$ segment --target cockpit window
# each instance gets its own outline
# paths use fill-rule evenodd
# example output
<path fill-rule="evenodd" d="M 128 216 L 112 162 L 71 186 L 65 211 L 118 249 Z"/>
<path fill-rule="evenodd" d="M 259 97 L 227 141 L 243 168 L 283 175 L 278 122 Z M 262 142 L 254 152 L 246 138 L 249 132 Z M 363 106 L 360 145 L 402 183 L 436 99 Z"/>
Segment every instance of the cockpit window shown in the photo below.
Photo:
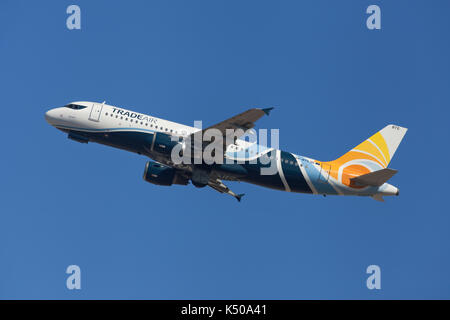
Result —
<path fill-rule="evenodd" d="M 65 107 L 70 108 L 76 110 L 80 110 L 86 108 L 86 106 L 79 105 L 75 104 L 68 104 L 70 105 L 66 105 Z"/>

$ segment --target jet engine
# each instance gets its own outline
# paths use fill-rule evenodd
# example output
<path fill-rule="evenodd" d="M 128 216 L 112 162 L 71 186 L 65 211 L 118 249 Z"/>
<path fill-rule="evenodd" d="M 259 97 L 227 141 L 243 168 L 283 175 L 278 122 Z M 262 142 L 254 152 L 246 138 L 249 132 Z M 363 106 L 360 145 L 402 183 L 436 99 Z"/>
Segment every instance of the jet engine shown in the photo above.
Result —
<path fill-rule="evenodd" d="M 168 166 L 151 161 L 148 161 L 146 164 L 143 176 L 144 180 L 150 183 L 163 186 L 170 186 L 173 184 L 187 185 L 189 181 L 188 179 L 178 173 L 177 170 Z"/>
<path fill-rule="evenodd" d="M 159 133 L 155 133 L 153 148 L 154 151 L 165 154 L 171 154 L 173 148 L 178 145 L 181 145 L 180 140 L 182 139 L 178 138 L 174 138 L 167 134 L 158 132 Z"/>

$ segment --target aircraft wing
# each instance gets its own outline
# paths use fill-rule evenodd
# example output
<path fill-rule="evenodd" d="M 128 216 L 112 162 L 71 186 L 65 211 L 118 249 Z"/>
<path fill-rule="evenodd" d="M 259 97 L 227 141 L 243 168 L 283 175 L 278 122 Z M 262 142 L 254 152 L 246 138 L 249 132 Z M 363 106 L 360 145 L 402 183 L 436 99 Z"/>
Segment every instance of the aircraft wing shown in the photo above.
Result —
<path fill-rule="evenodd" d="M 242 129 L 245 131 L 254 127 L 254 123 L 258 120 L 264 115 L 268 115 L 273 108 L 268 108 L 262 109 L 256 108 L 252 108 L 231 118 L 230 118 L 205 129 L 205 130 L 213 128 L 220 130 L 225 137 L 226 133 L 226 129 L 235 129 L 233 130 Z"/>
<path fill-rule="evenodd" d="M 225 193 L 230 195 L 234 197 L 240 202 L 243 195 L 245 194 L 236 194 L 232 191 L 219 179 L 212 180 L 212 179 L 208 182 L 208 186 L 221 193 Z"/>
<path fill-rule="evenodd" d="M 217 129 L 222 132 L 223 138 L 224 147 L 227 148 L 227 133 L 227 129 L 237 130 L 242 128 L 242 132 L 236 132 L 235 138 L 238 138 L 244 134 L 246 130 L 253 128 L 255 124 L 255 122 L 265 115 L 269 115 L 270 111 L 274 108 L 267 108 L 261 109 L 257 108 L 253 108 L 246 111 L 228 119 L 202 130 L 202 136 L 205 131 L 209 129 Z M 191 141 L 193 141 L 199 137 L 198 133 L 191 134 Z M 235 140 L 231 140 L 233 144 Z"/>

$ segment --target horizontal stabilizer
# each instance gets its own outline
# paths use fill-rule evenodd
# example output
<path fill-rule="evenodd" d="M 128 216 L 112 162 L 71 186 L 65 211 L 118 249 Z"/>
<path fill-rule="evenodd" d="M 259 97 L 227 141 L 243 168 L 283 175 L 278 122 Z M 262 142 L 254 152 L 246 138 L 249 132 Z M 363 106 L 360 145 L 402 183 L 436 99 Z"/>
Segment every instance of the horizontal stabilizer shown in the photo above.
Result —
<path fill-rule="evenodd" d="M 370 186 L 380 186 L 387 181 L 399 171 L 392 169 L 386 168 L 384 169 L 378 170 L 373 172 L 355 177 L 350 179 L 350 181 L 359 185 Z"/>
<path fill-rule="evenodd" d="M 382 202 L 384 202 L 384 200 L 382 196 L 383 195 L 377 194 L 376 194 L 371 197 L 377 201 Z"/>

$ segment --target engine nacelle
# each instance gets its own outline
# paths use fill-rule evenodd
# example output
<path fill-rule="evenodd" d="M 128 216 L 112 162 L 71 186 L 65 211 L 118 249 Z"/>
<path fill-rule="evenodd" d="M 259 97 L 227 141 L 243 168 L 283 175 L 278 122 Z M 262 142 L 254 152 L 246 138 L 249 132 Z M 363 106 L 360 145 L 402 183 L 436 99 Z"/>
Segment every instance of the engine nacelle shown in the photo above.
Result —
<path fill-rule="evenodd" d="M 148 161 L 146 164 L 143 176 L 143 179 L 148 182 L 158 185 L 165 186 L 171 186 L 172 184 L 176 184 L 187 185 L 189 181 L 188 179 L 178 174 L 176 170 L 168 166 L 151 161 Z"/>
<path fill-rule="evenodd" d="M 172 137 L 170 135 L 163 133 L 157 132 L 159 133 L 155 133 L 155 140 L 153 146 L 153 150 L 164 154 L 171 154 L 172 150 L 176 145 L 180 144 L 180 140 L 179 137 L 176 141 L 172 141 Z"/>

